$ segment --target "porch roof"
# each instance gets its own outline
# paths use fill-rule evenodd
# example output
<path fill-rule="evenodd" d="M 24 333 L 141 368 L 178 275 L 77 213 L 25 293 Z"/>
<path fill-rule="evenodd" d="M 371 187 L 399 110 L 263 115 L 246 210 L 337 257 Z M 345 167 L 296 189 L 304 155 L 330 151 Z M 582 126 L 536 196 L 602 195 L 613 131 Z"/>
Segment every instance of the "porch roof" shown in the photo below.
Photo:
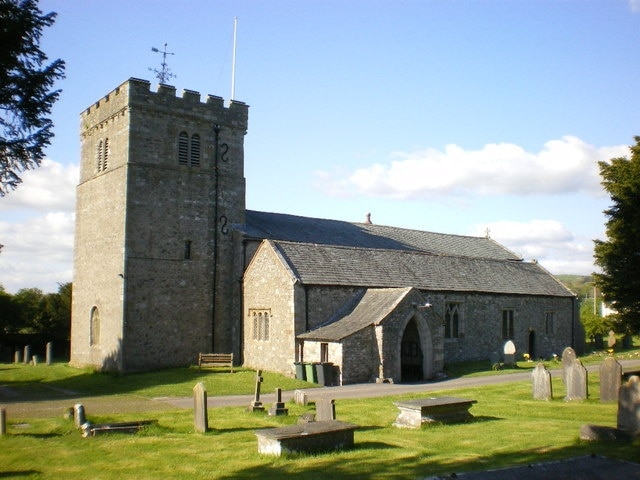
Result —
<path fill-rule="evenodd" d="M 298 339 L 333 342 L 337 342 L 359 331 L 368 326 L 377 324 L 384 320 L 408 294 L 413 289 L 409 288 L 386 288 L 384 289 L 367 289 L 356 294 L 346 306 L 346 308 L 339 312 L 324 325 L 305 333 L 298 335 Z"/>

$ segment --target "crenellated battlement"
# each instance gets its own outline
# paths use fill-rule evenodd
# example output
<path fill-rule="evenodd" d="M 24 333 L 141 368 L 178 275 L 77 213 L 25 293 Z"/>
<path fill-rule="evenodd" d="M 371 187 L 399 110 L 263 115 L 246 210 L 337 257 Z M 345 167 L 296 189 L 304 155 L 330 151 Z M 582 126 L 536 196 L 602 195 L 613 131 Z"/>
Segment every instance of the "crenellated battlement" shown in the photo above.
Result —
<path fill-rule="evenodd" d="M 207 95 L 206 100 L 202 102 L 200 93 L 196 91 L 187 89 L 183 90 L 181 96 L 176 96 L 176 87 L 164 84 L 159 84 L 156 91 L 151 91 L 151 83 L 146 80 L 135 78 L 130 78 L 124 82 L 81 113 L 81 118 L 88 124 L 95 124 L 116 115 L 125 107 L 138 106 L 150 109 L 169 110 L 180 112 L 190 111 L 194 115 L 209 117 L 222 123 L 231 123 L 237 126 L 246 125 L 248 118 L 248 106 L 243 102 L 232 100 L 229 106 L 225 107 L 223 98 L 215 95 Z"/>

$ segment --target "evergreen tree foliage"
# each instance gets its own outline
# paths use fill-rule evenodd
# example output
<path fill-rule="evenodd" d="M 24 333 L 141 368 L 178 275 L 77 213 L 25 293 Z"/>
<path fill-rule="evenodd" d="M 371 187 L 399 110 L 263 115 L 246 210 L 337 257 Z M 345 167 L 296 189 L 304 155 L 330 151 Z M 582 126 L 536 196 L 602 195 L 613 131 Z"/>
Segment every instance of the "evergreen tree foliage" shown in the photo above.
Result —
<path fill-rule="evenodd" d="M 602 273 L 594 274 L 594 280 L 603 293 L 604 299 L 617 313 L 618 330 L 622 333 L 637 333 L 640 329 L 640 136 L 635 136 L 636 145 L 630 147 L 631 158 L 622 157 L 612 159 L 608 162 L 599 162 L 603 188 L 610 194 L 612 206 L 603 212 L 607 215 L 606 229 L 606 240 L 595 240 L 594 256 L 596 264 L 602 269 Z"/>
<path fill-rule="evenodd" d="M 64 77 L 65 63 L 59 59 L 49 63 L 47 56 L 38 48 L 43 29 L 53 24 L 57 15 L 53 12 L 45 15 L 39 10 L 37 0 L 0 0 L 0 197 L 15 189 L 21 181 L 20 172 L 38 167 L 44 157 L 44 148 L 51 143 L 53 122 L 48 117 L 53 105 L 59 96 L 61 90 L 52 90 L 55 81 Z"/>

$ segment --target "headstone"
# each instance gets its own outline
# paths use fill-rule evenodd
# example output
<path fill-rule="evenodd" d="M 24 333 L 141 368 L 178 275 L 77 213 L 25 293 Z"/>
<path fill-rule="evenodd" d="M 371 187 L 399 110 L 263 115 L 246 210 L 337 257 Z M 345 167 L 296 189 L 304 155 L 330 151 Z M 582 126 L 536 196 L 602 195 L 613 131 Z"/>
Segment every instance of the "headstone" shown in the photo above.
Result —
<path fill-rule="evenodd" d="M 588 382 L 587 369 L 584 367 L 579 359 L 575 359 L 573 363 L 567 368 L 565 372 L 566 394 L 565 399 L 566 401 L 583 400 L 588 397 Z"/>
<path fill-rule="evenodd" d="M 316 413 L 310 412 L 304 412 L 298 419 L 298 423 L 308 423 L 316 421 L 315 414 Z"/>
<path fill-rule="evenodd" d="M 563 351 L 561 360 L 562 366 L 562 379 L 566 386 L 566 372 L 568 368 L 572 365 L 577 357 L 575 352 L 572 347 L 566 347 Z"/>
<path fill-rule="evenodd" d="M 14 363 L 18 364 L 22 362 L 22 357 L 21 352 L 20 350 L 16 350 L 14 354 Z"/>
<path fill-rule="evenodd" d="M 498 363 L 500 362 L 500 355 L 496 352 L 491 352 L 489 356 L 489 361 L 492 367 Z"/>
<path fill-rule="evenodd" d="M 0 436 L 2 436 L 6 434 L 6 409 L 2 408 L 0 408 Z"/>
<path fill-rule="evenodd" d="M 37 366 L 39 362 L 39 357 L 38 355 L 34 355 L 32 358 L 32 364 L 35 366 Z"/>
<path fill-rule="evenodd" d="M 82 425 L 86 423 L 86 418 L 84 406 L 81 404 L 75 404 L 74 407 L 74 420 L 76 427 L 80 428 Z"/>
<path fill-rule="evenodd" d="M 610 356 L 605 358 L 600 368 L 600 400 L 603 402 L 609 402 L 618 401 L 618 395 L 621 384 L 622 374 L 622 366 L 614 357 Z"/>
<path fill-rule="evenodd" d="M 264 407 L 260 399 L 260 386 L 263 381 L 263 377 L 261 376 L 262 370 L 257 370 L 256 375 L 255 392 L 253 400 L 248 408 L 249 411 L 263 411 Z"/>
<path fill-rule="evenodd" d="M 619 393 L 617 420 L 617 427 L 622 430 L 634 433 L 635 434 L 640 433 L 640 377 L 633 374 L 626 383 L 621 386 Z"/>
<path fill-rule="evenodd" d="M 515 360 L 516 348 L 514 343 L 512 340 L 508 340 L 504 345 L 503 349 L 504 359 L 504 363 L 507 365 L 511 365 L 515 364 Z"/>
<path fill-rule="evenodd" d="M 63 418 L 66 420 L 73 420 L 74 418 L 74 408 L 72 407 L 65 407 L 63 410 Z"/>
<path fill-rule="evenodd" d="M 193 387 L 194 405 L 194 427 L 196 432 L 201 433 L 205 433 L 208 429 L 207 397 L 207 392 L 203 383 L 199 382 Z"/>
<path fill-rule="evenodd" d="M 551 375 L 543 363 L 538 363 L 532 373 L 533 398 L 537 400 L 553 400 Z"/>
<path fill-rule="evenodd" d="M 300 390 L 295 390 L 294 393 L 294 401 L 296 404 L 306 406 L 308 403 L 308 397 L 306 393 L 304 391 Z"/>
<path fill-rule="evenodd" d="M 49 341 L 46 345 L 46 364 L 51 366 L 53 354 L 53 343 Z"/>
<path fill-rule="evenodd" d="M 616 339 L 615 334 L 613 330 L 610 330 L 608 334 L 607 343 L 609 349 L 613 349 L 616 344 Z"/>
<path fill-rule="evenodd" d="M 30 362 L 31 358 L 31 347 L 30 345 L 26 345 L 24 348 L 24 352 L 23 359 L 24 364 L 28 364 Z"/>
<path fill-rule="evenodd" d="M 279 387 L 276 390 L 276 401 L 271 407 L 267 413 L 271 416 L 275 416 L 288 415 L 288 410 L 285 406 L 285 404 L 282 400 L 282 391 Z"/>
<path fill-rule="evenodd" d="M 331 421 L 336 420 L 335 403 L 334 399 L 323 398 L 319 398 L 316 402 L 316 421 Z"/>

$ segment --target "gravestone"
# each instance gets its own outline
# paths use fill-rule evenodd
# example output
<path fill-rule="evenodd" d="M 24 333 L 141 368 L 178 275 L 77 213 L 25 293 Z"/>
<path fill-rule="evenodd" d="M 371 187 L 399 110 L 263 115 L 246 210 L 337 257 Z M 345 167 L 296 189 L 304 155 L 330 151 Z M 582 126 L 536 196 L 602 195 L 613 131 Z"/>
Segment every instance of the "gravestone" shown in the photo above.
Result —
<path fill-rule="evenodd" d="M 621 384 L 622 374 L 622 365 L 613 357 L 606 357 L 600 367 L 600 400 L 603 402 L 609 402 L 618 401 L 618 395 Z"/>
<path fill-rule="evenodd" d="M 565 401 L 582 400 L 586 399 L 588 396 L 588 382 L 587 369 L 584 367 L 579 359 L 575 359 L 571 365 L 565 369 L 565 374 L 566 394 Z"/>
<path fill-rule="evenodd" d="M 316 421 L 331 421 L 336 420 L 335 401 L 334 399 L 323 398 L 319 398 L 316 402 Z"/>
<path fill-rule="evenodd" d="M 294 393 L 294 401 L 296 404 L 306 406 L 308 403 L 308 397 L 306 393 L 304 391 L 300 390 L 295 390 Z"/>
<path fill-rule="evenodd" d="M 14 357 L 14 363 L 18 364 L 22 362 L 21 355 L 21 351 L 19 350 L 15 350 Z"/>
<path fill-rule="evenodd" d="M 26 345 L 24 348 L 23 362 L 24 364 L 28 364 L 31 360 L 31 347 L 30 345 Z"/>
<path fill-rule="evenodd" d="M 74 407 L 74 420 L 76 427 L 80 428 L 81 426 L 87 422 L 85 412 L 84 406 L 81 404 L 75 404 Z"/>
<path fill-rule="evenodd" d="M 616 339 L 615 334 L 613 330 L 610 330 L 608 334 L 607 343 L 609 349 L 613 349 L 616 344 Z"/>
<path fill-rule="evenodd" d="M 203 383 L 199 382 L 193 387 L 194 405 L 194 427 L 196 432 L 201 433 L 205 433 L 208 429 L 207 395 L 206 389 Z"/>
<path fill-rule="evenodd" d="M 573 364 L 577 357 L 575 352 L 572 347 L 566 347 L 563 351 L 561 360 L 562 366 L 562 379 L 566 386 L 566 372 L 569 367 Z"/>
<path fill-rule="evenodd" d="M 264 411 L 264 407 L 260 399 L 260 388 L 263 381 L 263 377 L 261 375 L 262 371 L 257 369 L 256 376 L 255 391 L 254 398 L 247 410 L 250 411 Z"/>
<path fill-rule="evenodd" d="M 6 434 L 6 409 L 2 408 L 0 408 L 0 436 L 2 436 Z"/>
<path fill-rule="evenodd" d="M 53 356 L 53 346 L 52 342 L 48 342 L 46 345 L 46 363 L 47 365 L 51 365 Z"/>
<path fill-rule="evenodd" d="M 633 375 L 628 381 L 621 386 L 619 393 L 617 420 L 617 425 L 618 429 L 636 434 L 640 434 L 640 377 Z"/>
<path fill-rule="evenodd" d="M 285 406 L 285 404 L 282 400 L 282 391 L 279 387 L 276 390 L 276 400 L 267 413 L 271 416 L 275 416 L 288 415 L 288 410 Z"/>
<path fill-rule="evenodd" d="M 532 373 L 532 378 L 533 398 L 537 400 L 553 400 L 551 375 L 543 363 L 538 363 Z"/>
<path fill-rule="evenodd" d="M 503 349 L 504 357 L 504 363 L 507 365 L 515 365 L 515 360 L 516 348 L 514 343 L 512 340 L 508 340 L 504 345 Z"/>

